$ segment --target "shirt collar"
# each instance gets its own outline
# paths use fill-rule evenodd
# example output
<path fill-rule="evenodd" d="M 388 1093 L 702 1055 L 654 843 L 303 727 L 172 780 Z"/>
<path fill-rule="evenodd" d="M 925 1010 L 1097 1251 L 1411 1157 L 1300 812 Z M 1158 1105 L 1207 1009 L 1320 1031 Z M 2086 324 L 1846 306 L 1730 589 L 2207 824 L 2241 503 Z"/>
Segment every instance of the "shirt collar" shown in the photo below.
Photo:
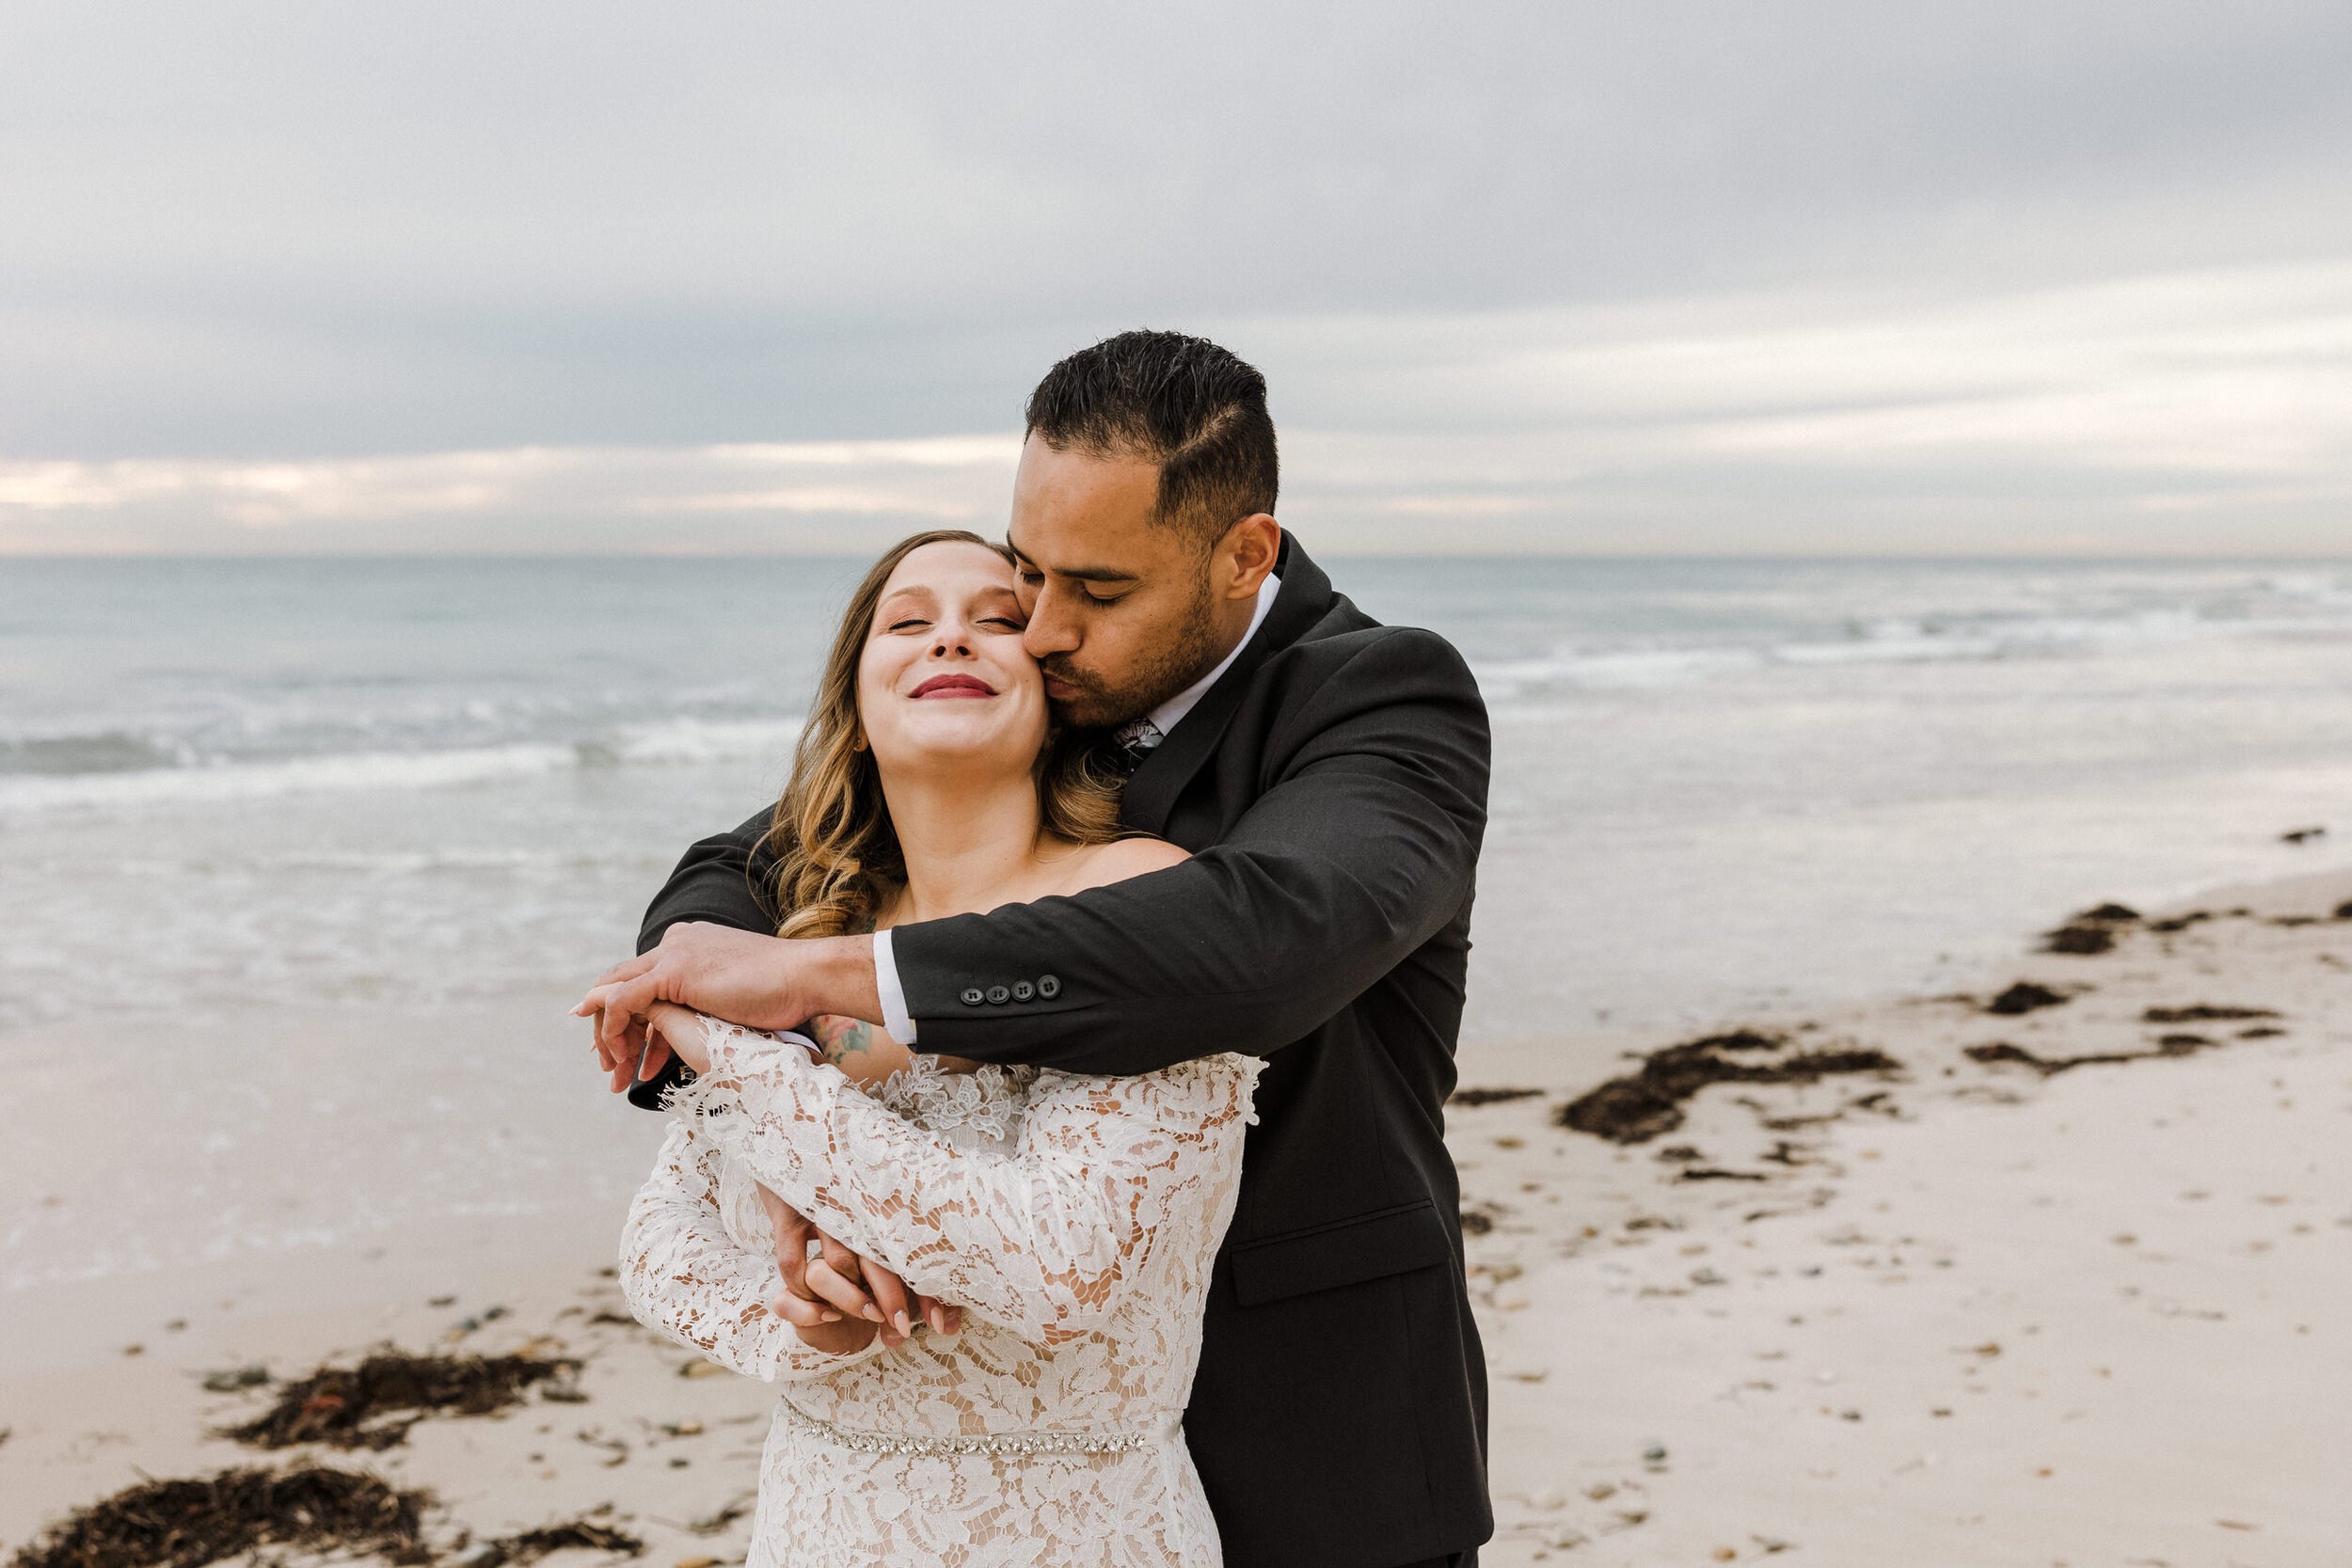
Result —
<path fill-rule="evenodd" d="M 1251 619 L 1245 635 L 1216 665 L 1189 686 L 1151 711 L 1147 718 L 1162 736 L 1168 736 L 1247 648 L 1267 617 L 1281 585 L 1279 578 L 1268 573 L 1256 595 Z"/>

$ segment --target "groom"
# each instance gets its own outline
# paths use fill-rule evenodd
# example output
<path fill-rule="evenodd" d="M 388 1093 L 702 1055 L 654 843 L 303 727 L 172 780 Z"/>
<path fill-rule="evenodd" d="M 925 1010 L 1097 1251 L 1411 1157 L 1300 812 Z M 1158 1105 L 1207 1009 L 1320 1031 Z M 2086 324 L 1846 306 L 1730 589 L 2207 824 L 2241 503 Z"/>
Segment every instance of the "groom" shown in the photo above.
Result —
<path fill-rule="evenodd" d="M 779 941 L 750 868 L 771 814 L 692 847 L 647 912 L 639 958 L 613 970 L 608 1035 L 658 998 L 766 1028 L 829 1012 L 881 1023 L 913 1050 L 1087 1073 L 1136 1074 L 1222 1051 L 1265 1057 L 1234 1219 L 1215 1270 L 1185 1433 L 1232 1565 L 1347 1568 L 1470 1562 L 1491 1528 L 1485 1471 L 1486 1373 L 1465 1287 L 1456 1174 L 1440 1136 L 1463 1000 L 1474 871 L 1485 821 L 1489 731 L 1477 687 L 1456 650 L 1429 631 L 1382 626 L 1354 608 L 1276 522 L 1277 448 L 1261 373 L 1206 340 L 1141 330 L 1108 339 L 1057 364 L 1031 396 L 1009 531 L 1032 653 L 1062 722 L 1112 728 L 1134 764 L 1123 820 L 1195 852 L 1183 865 L 1072 896 L 852 937 Z"/>

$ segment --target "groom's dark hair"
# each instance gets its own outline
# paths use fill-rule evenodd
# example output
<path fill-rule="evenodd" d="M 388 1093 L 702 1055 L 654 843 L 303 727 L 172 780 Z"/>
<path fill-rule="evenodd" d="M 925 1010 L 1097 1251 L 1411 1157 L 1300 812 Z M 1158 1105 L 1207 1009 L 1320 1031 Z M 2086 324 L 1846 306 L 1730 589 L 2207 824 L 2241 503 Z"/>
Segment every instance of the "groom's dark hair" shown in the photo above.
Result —
<path fill-rule="evenodd" d="M 1026 404 L 1026 431 L 1057 451 L 1077 451 L 1092 456 L 1145 460 L 1160 466 L 1157 517 L 1193 533 L 1206 546 L 1246 516 L 1275 511 L 1279 468 L 1275 430 L 1266 407 L 1266 385 L 1261 372 L 1205 338 L 1139 329 L 1119 334 L 1060 360 L 1041 380 Z"/>

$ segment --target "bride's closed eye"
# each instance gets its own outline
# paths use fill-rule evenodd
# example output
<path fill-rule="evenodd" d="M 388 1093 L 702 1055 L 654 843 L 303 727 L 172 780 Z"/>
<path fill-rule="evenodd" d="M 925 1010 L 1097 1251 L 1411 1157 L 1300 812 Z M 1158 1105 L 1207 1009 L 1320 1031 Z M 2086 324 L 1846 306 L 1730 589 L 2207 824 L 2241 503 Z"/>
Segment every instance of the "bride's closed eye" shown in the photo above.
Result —
<path fill-rule="evenodd" d="M 1025 629 L 1025 622 L 1011 616 L 991 616 L 980 618 L 977 625 L 999 627 L 1009 633 L 1018 635 Z M 906 618 L 887 624 L 884 631 L 891 633 L 917 631 L 929 628 L 933 623 L 925 618 Z"/>

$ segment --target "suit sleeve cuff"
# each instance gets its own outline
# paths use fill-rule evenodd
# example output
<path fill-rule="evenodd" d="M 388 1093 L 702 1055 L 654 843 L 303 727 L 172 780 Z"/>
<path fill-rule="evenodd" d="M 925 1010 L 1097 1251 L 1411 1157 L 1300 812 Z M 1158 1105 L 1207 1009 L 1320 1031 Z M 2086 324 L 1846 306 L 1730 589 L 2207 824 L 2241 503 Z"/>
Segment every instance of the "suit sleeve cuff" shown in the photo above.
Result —
<path fill-rule="evenodd" d="M 901 1045 L 912 1047 L 917 1042 L 916 1026 L 909 1012 L 891 946 L 891 931 L 886 928 L 875 932 L 873 939 L 873 957 L 877 987 L 883 1024 L 889 1035 Z"/>

